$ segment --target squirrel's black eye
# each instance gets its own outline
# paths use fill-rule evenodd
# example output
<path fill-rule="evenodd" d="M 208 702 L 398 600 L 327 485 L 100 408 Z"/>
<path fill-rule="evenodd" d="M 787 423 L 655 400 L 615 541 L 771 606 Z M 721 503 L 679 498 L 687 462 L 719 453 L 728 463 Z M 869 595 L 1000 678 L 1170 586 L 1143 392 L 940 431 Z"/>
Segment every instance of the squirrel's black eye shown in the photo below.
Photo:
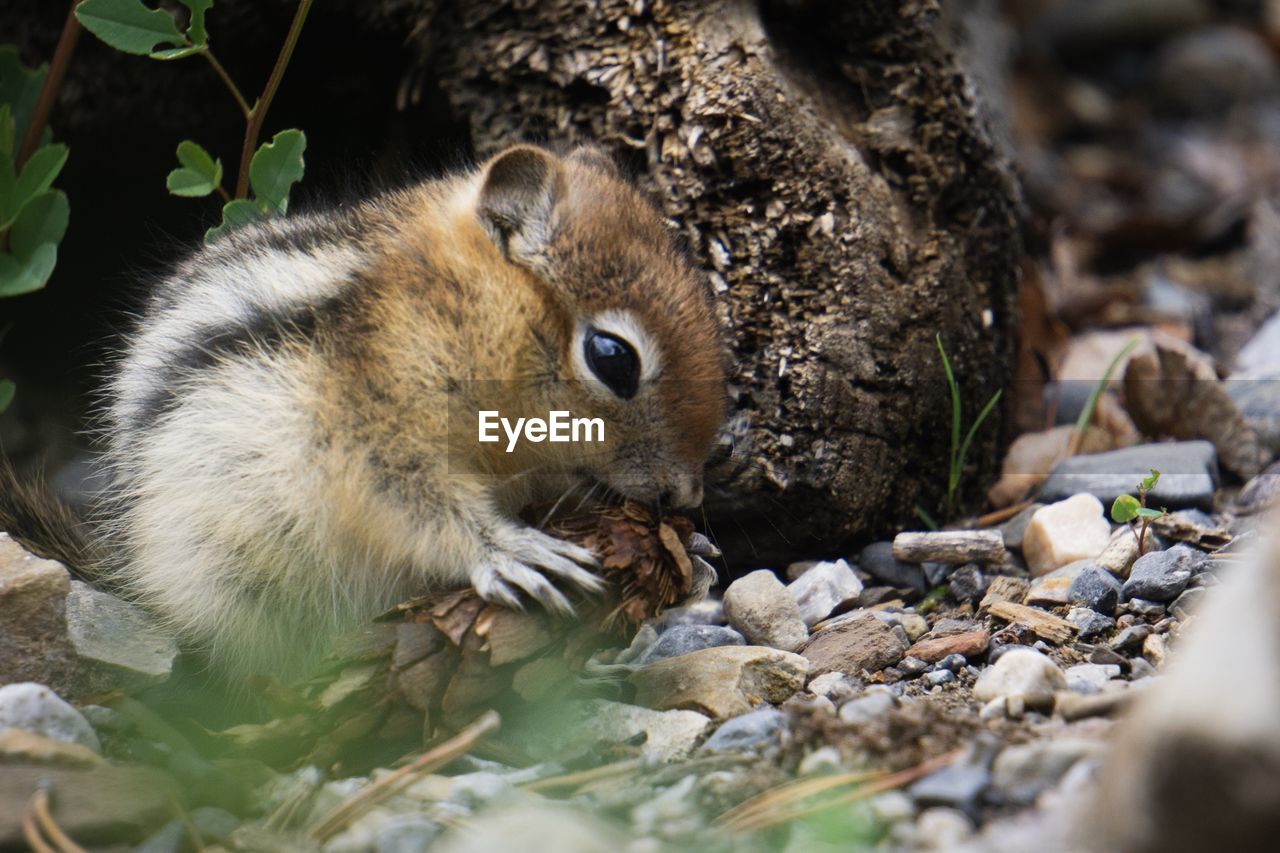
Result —
<path fill-rule="evenodd" d="M 629 399 L 635 395 L 638 389 L 640 370 L 639 358 L 632 346 L 624 340 L 610 334 L 589 330 L 584 340 L 584 356 L 587 364 L 596 377 L 620 398 Z"/>

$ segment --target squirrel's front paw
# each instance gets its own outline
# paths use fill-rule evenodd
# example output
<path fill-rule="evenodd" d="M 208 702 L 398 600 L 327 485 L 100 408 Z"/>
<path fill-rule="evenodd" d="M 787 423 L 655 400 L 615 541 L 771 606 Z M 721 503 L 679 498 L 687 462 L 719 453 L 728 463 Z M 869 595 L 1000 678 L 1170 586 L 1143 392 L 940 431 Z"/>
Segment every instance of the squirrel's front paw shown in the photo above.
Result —
<path fill-rule="evenodd" d="M 573 608 L 567 597 L 548 580 L 547 573 L 589 592 L 597 593 L 603 590 L 604 582 L 585 567 L 596 567 L 598 563 L 592 553 L 574 544 L 529 528 L 517 528 L 504 532 L 471 570 L 470 579 L 476 590 L 485 600 L 517 608 L 522 607 L 519 591 L 523 592 L 549 610 L 572 614 Z"/>

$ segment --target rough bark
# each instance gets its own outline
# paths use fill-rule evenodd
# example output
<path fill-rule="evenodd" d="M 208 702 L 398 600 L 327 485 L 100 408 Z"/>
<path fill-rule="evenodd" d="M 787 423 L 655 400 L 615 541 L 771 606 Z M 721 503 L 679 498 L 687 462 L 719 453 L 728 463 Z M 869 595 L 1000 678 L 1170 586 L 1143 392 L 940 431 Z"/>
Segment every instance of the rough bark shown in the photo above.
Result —
<path fill-rule="evenodd" d="M 480 157 L 513 140 L 598 141 L 632 169 L 684 235 L 718 295 L 735 356 L 733 453 L 715 467 L 707 498 L 710 524 L 734 565 L 834 552 L 912 518 L 915 504 L 936 511 L 946 482 L 950 405 L 933 335 L 940 333 L 962 384 L 966 423 L 1008 378 L 1012 361 L 1012 295 L 1020 251 L 1020 200 L 1006 160 L 978 114 L 978 98 L 952 48 L 965 34 L 927 0 L 455 0 L 318 3 L 273 112 L 273 126 L 305 126 L 317 175 L 339 161 L 401 163 L 409 139 L 419 161 L 448 165 L 469 142 Z M 76 275 L 75 259 L 103 257 L 80 246 L 88 238 L 133 245 L 145 215 L 121 216 L 119 187 L 98 177 L 130 156 L 137 186 L 153 189 L 167 228 L 193 207 L 162 198 L 161 185 L 176 139 L 190 135 L 230 152 L 240 128 L 231 108 L 206 131 L 170 116 L 174 104 L 224 105 L 213 81 L 199 65 L 163 67 L 107 51 L 90 38 L 76 58 L 55 122 L 78 155 L 76 221 L 98 225 L 69 233 L 66 257 L 40 314 L 19 324 L 19 330 L 47 328 L 81 279 L 89 314 L 101 270 Z M 253 82 L 273 55 L 295 0 L 257 3 L 218 3 L 220 50 L 234 75 Z M 964 491 L 977 497 L 996 460 L 998 424 L 983 428 L 970 451 Z M 44 55 L 63 13 L 61 5 L 40 16 L 41 30 L 13 25 L 32 60 Z M 105 84 L 133 93 L 131 120 L 124 124 Z M 36 20 L 15 4 L 0 0 L 0 22 Z M 392 117 L 387 110 L 398 78 L 403 111 Z M 302 192 L 322 198 L 324 188 L 310 173 Z M 39 340 L 13 339 L 8 346 L 38 348 Z"/>
<path fill-rule="evenodd" d="M 736 453 L 719 469 L 708 503 L 713 528 L 738 562 L 826 551 L 910 517 L 914 504 L 935 508 L 944 484 L 949 438 L 949 403 L 933 335 L 940 332 L 962 384 L 967 419 L 1007 380 L 1011 359 L 1012 295 L 1020 248 L 1018 192 L 1003 158 L 977 114 L 968 81 L 948 48 L 936 5 L 928 2 L 769 0 L 668 0 L 386 2 L 374 14 L 414 35 L 423 64 L 467 122 L 480 156 L 514 140 L 598 141 L 629 163 L 685 235 L 718 294 L 736 358 Z M 989 426 L 970 452 L 977 471 L 991 470 L 999 430 Z"/>

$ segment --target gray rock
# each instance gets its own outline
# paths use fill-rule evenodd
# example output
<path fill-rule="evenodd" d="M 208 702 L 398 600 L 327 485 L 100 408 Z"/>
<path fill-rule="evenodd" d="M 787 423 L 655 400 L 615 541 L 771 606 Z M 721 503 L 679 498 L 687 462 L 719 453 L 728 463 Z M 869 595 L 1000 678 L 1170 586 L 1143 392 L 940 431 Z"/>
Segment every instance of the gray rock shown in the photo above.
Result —
<path fill-rule="evenodd" d="M 228 840 L 241 823 L 240 819 L 221 809 L 201 806 L 188 814 L 190 822 L 206 846 L 218 844 Z M 179 853 L 183 851 L 194 850 L 187 821 L 175 818 L 136 847 L 134 853 Z"/>
<path fill-rule="evenodd" d="M 966 666 L 967 661 L 964 655 L 958 653 L 954 653 L 946 656 L 937 662 L 937 668 L 957 672 Z"/>
<path fill-rule="evenodd" d="M 66 637 L 65 600 L 70 588 L 70 576 L 62 564 L 33 556 L 5 533 L 0 533 L 0 683 L 35 682 L 48 684 L 60 691 L 69 693 L 77 684 L 78 667 Z"/>
<path fill-rule="evenodd" d="M 1120 494 L 1134 494 L 1137 485 L 1153 468 L 1162 472 L 1155 489 L 1148 495 L 1148 506 L 1211 508 L 1217 480 L 1216 452 L 1212 444 L 1204 440 L 1141 445 L 1105 453 L 1074 456 L 1057 464 L 1042 489 L 1041 498 L 1049 502 L 1063 500 L 1081 492 L 1093 494 L 1108 507 Z"/>
<path fill-rule="evenodd" d="M 1002 696 L 1036 696 L 1050 693 L 1066 687 L 1066 680 L 1061 670 L 1047 656 L 1031 649 L 1017 649 L 1001 655 L 996 662 L 985 669 L 973 689 L 973 698 L 984 703 Z"/>
<path fill-rule="evenodd" d="M 1120 674 L 1120 667 L 1116 665 L 1107 665 L 1092 663 L 1074 665 L 1065 670 L 1065 674 L 1068 690 L 1083 694 L 1093 694 L 1102 691 L 1110 680 L 1117 678 Z"/>
<path fill-rule="evenodd" d="M 110 733 L 123 733 L 131 727 L 132 723 L 115 710 L 101 705 L 87 705 L 79 709 L 82 715 L 86 718 L 96 731 Z"/>
<path fill-rule="evenodd" d="M 1133 653 L 1141 649 L 1142 643 L 1152 633 L 1152 628 L 1144 624 L 1130 626 L 1122 630 L 1108 646 L 1111 651 L 1121 654 Z"/>
<path fill-rule="evenodd" d="M 946 582 L 950 574 L 956 567 L 954 564 L 938 562 L 926 562 L 921 564 L 921 567 L 924 572 L 926 581 L 930 588 L 936 587 Z"/>
<path fill-rule="evenodd" d="M 985 767 L 973 764 L 960 764 L 947 767 L 920 780 L 910 787 L 909 791 L 919 807 L 942 806 L 958 809 L 976 821 L 980 815 L 982 798 L 991 781 L 991 774 Z"/>
<path fill-rule="evenodd" d="M 812 665 L 805 657 L 771 648 L 758 646 L 725 646 L 700 650 L 678 657 L 654 662 L 639 669 L 629 679 L 636 689 L 635 703 L 658 710 L 677 709 L 697 709 L 714 718 L 721 719 L 737 716 L 752 709 L 762 701 L 781 703 L 803 687 Z"/>
<path fill-rule="evenodd" d="M 699 748 L 699 752 L 742 751 L 757 751 L 767 746 L 778 744 L 787 729 L 787 717 L 785 713 L 774 708 L 761 708 L 729 720 L 722 724 L 706 742 Z"/>
<path fill-rule="evenodd" d="M 1082 608 L 1078 607 L 1070 610 L 1066 619 L 1078 628 L 1078 639 L 1086 640 L 1115 628 L 1115 620 L 1099 613 L 1089 608 Z"/>
<path fill-rule="evenodd" d="M 723 604 L 721 600 L 713 598 L 707 598 L 700 601 L 687 605 L 666 610 L 657 621 L 657 626 L 661 629 L 666 629 L 679 625 L 724 625 L 725 621 Z"/>
<path fill-rule="evenodd" d="M 1280 453 L 1280 369 L 1280 360 L 1266 368 L 1253 372 L 1247 377 L 1229 379 L 1222 384 L 1250 427 L 1254 429 L 1262 445 L 1273 453 Z M 1243 490 L 1238 502 L 1253 509 L 1263 508 L 1274 501 L 1274 479 L 1280 468 L 1271 466 L 1249 482 L 1256 491 L 1263 482 L 1268 486 L 1265 495 L 1253 494 L 1246 495 Z M 1266 357 L 1280 359 L 1280 340 L 1276 340 L 1275 348 Z M 1268 481 L 1261 481 L 1262 477 L 1269 477 Z"/>
<path fill-rule="evenodd" d="M 910 644 L 902 625 L 889 626 L 873 613 L 861 612 L 848 619 L 817 632 L 800 653 L 810 662 L 810 672 L 817 674 L 834 671 L 857 674 L 863 671 L 876 672 L 896 664 L 904 655 Z"/>
<path fill-rule="evenodd" d="M 819 748 L 807 754 L 800 762 L 797 768 L 797 772 L 799 776 L 824 775 L 840 771 L 844 765 L 839 750 L 833 746 L 827 745 Z"/>
<path fill-rule="evenodd" d="M 474 810 L 483 805 L 512 795 L 515 789 L 509 780 L 496 773 L 485 771 L 481 771 L 453 777 L 450 783 L 449 800 Z"/>
<path fill-rule="evenodd" d="M 709 717 L 692 710 L 671 710 L 659 711 L 633 705 L 594 698 L 582 704 L 580 717 L 572 728 L 571 743 L 552 751 L 561 755 L 593 747 L 597 742 L 625 743 L 643 734 L 642 756 L 648 760 L 667 762 L 686 757 L 711 728 L 712 723 Z"/>
<path fill-rule="evenodd" d="M 0 686 L 0 729 L 10 727 L 32 732 L 54 740 L 80 744 L 97 752 L 101 751 L 100 743 L 92 727 L 82 714 L 46 686 L 30 682 Z"/>
<path fill-rule="evenodd" d="M 1210 4 L 1199 0 L 1083 0 L 1075 2 L 1049 5 L 1038 24 L 1042 34 L 1056 50 L 1069 54 L 1079 52 L 1092 55 L 1103 49 L 1115 50 L 1121 46 L 1156 44 L 1174 34 L 1191 29 L 1209 20 L 1212 14 Z"/>
<path fill-rule="evenodd" d="M 929 668 L 930 664 L 925 661 L 912 657 L 906 657 L 896 665 L 905 677 L 912 678 L 916 677 L 924 673 Z"/>
<path fill-rule="evenodd" d="M 862 688 L 862 684 L 851 681 L 844 673 L 837 671 L 829 671 L 813 678 L 808 685 L 808 690 L 816 696 L 824 697 L 838 704 L 855 696 Z"/>
<path fill-rule="evenodd" d="M 112 595 L 95 589 L 80 581 L 72 581 L 70 591 L 65 601 L 68 635 L 77 654 L 82 659 L 100 665 L 113 676 L 112 681 L 119 686 L 139 686 L 162 681 L 168 677 L 178 652 L 177 640 L 162 633 L 151 617 L 141 609 Z"/>
<path fill-rule="evenodd" d="M 960 602 L 975 602 L 981 599 L 987 588 L 987 581 L 977 564 L 966 564 L 953 571 L 948 580 L 949 590 L 953 598 Z"/>
<path fill-rule="evenodd" d="M 1155 65 L 1156 93 L 1166 108 L 1185 114 L 1220 114 L 1234 106 L 1252 102 L 1273 93 L 1277 80 L 1276 63 L 1266 42 L 1261 36 L 1241 27 L 1219 26 L 1198 29 L 1170 42 L 1161 52 Z"/>
<path fill-rule="evenodd" d="M 871 722 L 890 713 L 897 705 L 897 701 L 892 693 L 886 690 L 875 690 L 841 705 L 839 711 L 840 719 L 846 722 L 856 724 L 863 724 Z"/>
<path fill-rule="evenodd" d="M 1179 619 L 1184 619 L 1193 613 L 1200 604 L 1205 594 L 1204 588 L 1197 588 L 1186 589 L 1168 608 L 1169 612 Z"/>
<path fill-rule="evenodd" d="M 1123 587 L 1124 599 L 1141 598 L 1167 603 L 1177 598 L 1186 587 L 1200 560 L 1199 552 L 1184 545 L 1178 545 L 1166 551 L 1151 552 L 1142 556 L 1135 562 Z"/>
<path fill-rule="evenodd" d="M 1070 585 L 1067 597 L 1069 601 L 1081 604 L 1100 613 L 1109 615 L 1114 613 L 1119 601 L 1122 590 L 1121 584 L 1107 571 L 1096 565 L 1089 565 L 1077 575 Z"/>
<path fill-rule="evenodd" d="M 1152 620 L 1158 619 L 1164 615 L 1166 609 L 1164 604 L 1140 598 L 1132 598 L 1124 606 L 1126 611 L 1145 619 Z"/>
<path fill-rule="evenodd" d="M 741 646 L 746 644 L 743 635 L 729 627 L 706 625 L 675 625 L 665 631 L 642 653 L 637 662 L 642 665 L 658 660 L 675 657 L 702 649 L 731 645 Z"/>
<path fill-rule="evenodd" d="M 482 820 L 470 822 L 466 832 L 450 832 L 431 848 L 434 853 L 490 853 L 513 850 L 534 851 L 555 851 L 559 853 L 617 853 L 628 849 L 627 837 L 602 818 L 565 804 L 540 799 L 536 802 L 516 801 L 507 806 L 487 812 Z"/>
<path fill-rule="evenodd" d="M 1102 744 L 1096 741 L 1079 738 L 1061 738 L 1005 747 L 997 757 L 992 768 L 993 783 L 1004 795 L 1009 802 L 1021 805 L 1029 805 L 1042 793 L 1054 787 L 1078 761 L 1101 754 Z"/>
<path fill-rule="evenodd" d="M 1034 503 L 1021 511 L 1016 515 L 1001 525 L 997 529 L 1001 531 L 1006 548 L 1018 552 L 1022 550 L 1025 533 L 1036 511 L 1043 507 L 1045 503 Z"/>
<path fill-rule="evenodd" d="M 855 603 L 862 590 L 863 586 L 846 561 L 840 560 L 819 563 L 809 568 L 787 587 L 796 601 L 805 624 L 810 627 L 828 617 L 839 608 Z"/>
<path fill-rule="evenodd" d="M 924 810 L 917 818 L 915 826 L 920 849 L 938 851 L 960 849 L 974 834 L 974 818 L 955 808 L 943 807 L 933 807 Z"/>
<path fill-rule="evenodd" d="M 924 680 L 931 686 L 938 686 L 947 684 L 957 681 L 955 673 L 948 669 L 937 669 L 924 675 Z"/>
<path fill-rule="evenodd" d="M 897 588 L 910 589 L 922 595 L 929 589 L 922 566 L 897 560 L 892 554 L 892 542 L 877 542 L 864 547 L 858 558 L 858 565 L 874 578 L 885 584 Z"/>
<path fill-rule="evenodd" d="M 442 829 L 439 824 L 423 815 L 414 814 L 392 816 L 380 826 L 375 837 L 375 853 L 426 853 L 440 834 Z"/>
<path fill-rule="evenodd" d="M 1236 356 L 1232 378 L 1260 375 L 1271 376 L 1270 371 L 1280 369 L 1280 310 L 1267 318 Z"/>
<path fill-rule="evenodd" d="M 1032 582 L 1024 599 L 1023 603 L 1048 609 L 1067 604 L 1070 599 L 1070 592 L 1076 579 L 1094 564 L 1089 558 L 1075 561 L 1035 578 Z M 1116 588 L 1118 597 L 1119 587 L 1117 583 Z"/>
<path fill-rule="evenodd" d="M 768 570 L 758 570 L 734 581 L 726 590 L 724 596 L 725 615 L 730 625 L 742 633 L 750 643 L 792 652 L 802 647 L 808 638 L 808 630 L 795 600 L 774 574 Z"/>

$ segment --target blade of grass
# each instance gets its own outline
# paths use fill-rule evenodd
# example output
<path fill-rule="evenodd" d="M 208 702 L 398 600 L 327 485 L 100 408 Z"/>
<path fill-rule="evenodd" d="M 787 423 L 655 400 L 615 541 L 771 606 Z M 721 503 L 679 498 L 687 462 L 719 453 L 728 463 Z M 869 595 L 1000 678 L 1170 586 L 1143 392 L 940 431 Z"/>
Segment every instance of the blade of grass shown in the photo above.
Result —
<path fill-rule="evenodd" d="M 1066 453 L 1067 457 L 1073 456 L 1078 452 L 1083 439 L 1085 430 L 1092 420 L 1098 400 L 1109 384 L 1113 373 L 1124 358 L 1143 341 L 1141 336 L 1134 336 L 1116 355 L 1108 365 L 1102 377 L 1098 380 L 1078 418 L 1069 441 Z"/>
<path fill-rule="evenodd" d="M 996 405 L 1001 397 L 1002 393 L 1002 389 L 998 389 L 982 410 L 971 426 L 960 447 L 959 458 L 961 466 L 963 466 L 963 461 L 967 455 L 969 447 L 977 431 Z"/>
<path fill-rule="evenodd" d="M 913 508 L 915 513 L 926 526 L 929 530 L 936 531 L 940 529 L 940 527 L 930 514 L 922 506 L 916 505 Z"/>
<path fill-rule="evenodd" d="M 962 411 L 960 393 L 951 364 L 944 347 L 939 333 L 935 337 L 936 343 L 943 365 L 951 400 L 951 428 L 950 465 L 948 485 L 948 499 L 958 483 L 958 468 L 956 456 L 960 440 Z"/>

